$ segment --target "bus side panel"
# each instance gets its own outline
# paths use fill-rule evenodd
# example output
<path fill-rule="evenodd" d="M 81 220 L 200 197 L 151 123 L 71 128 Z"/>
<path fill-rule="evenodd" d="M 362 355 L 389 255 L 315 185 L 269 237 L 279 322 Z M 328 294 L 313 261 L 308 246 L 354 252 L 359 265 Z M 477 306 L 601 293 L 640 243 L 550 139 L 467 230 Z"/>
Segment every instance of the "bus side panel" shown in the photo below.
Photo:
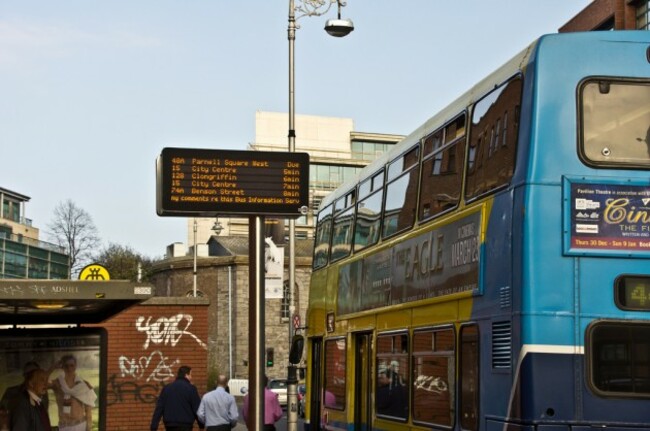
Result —
<path fill-rule="evenodd" d="M 517 294 L 512 284 L 513 264 L 512 246 L 513 236 L 503 232 L 511 232 L 513 223 L 514 190 L 508 190 L 496 195 L 489 206 L 485 237 L 481 252 L 481 284 L 482 294 L 474 297 L 471 319 L 478 322 L 480 337 L 480 373 L 481 377 L 480 394 L 480 416 L 504 418 L 508 415 L 512 384 L 512 354 L 517 341 L 520 337 L 518 333 L 518 324 L 513 317 L 513 299 Z M 500 355 L 496 362 L 493 356 L 495 349 L 495 337 L 507 343 L 505 356 Z M 508 328 L 505 334 L 501 332 L 501 328 Z"/>
<path fill-rule="evenodd" d="M 615 279 L 619 276 L 625 274 L 648 274 L 650 267 L 646 259 L 594 258 L 583 257 L 579 259 L 579 301 L 581 324 L 580 332 L 584 340 L 586 330 L 589 324 L 594 321 L 594 316 L 598 315 L 604 318 L 646 320 L 648 312 L 634 312 L 630 311 L 622 313 L 615 305 L 614 292 Z M 583 404 L 584 416 L 591 421 L 610 423 L 614 422 L 627 423 L 640 423 L 647 424 L 650 420 L 650 413 L 648 409 L 649 398 L 640 398 L 622 397 L 618 398 L 598 396 L 594 394 L 587 384 L 591 376 L 585 375 L 580 379 L 584 382 L 583 393 Z M 585 354 L 584 361 L 589 360 Z"/>

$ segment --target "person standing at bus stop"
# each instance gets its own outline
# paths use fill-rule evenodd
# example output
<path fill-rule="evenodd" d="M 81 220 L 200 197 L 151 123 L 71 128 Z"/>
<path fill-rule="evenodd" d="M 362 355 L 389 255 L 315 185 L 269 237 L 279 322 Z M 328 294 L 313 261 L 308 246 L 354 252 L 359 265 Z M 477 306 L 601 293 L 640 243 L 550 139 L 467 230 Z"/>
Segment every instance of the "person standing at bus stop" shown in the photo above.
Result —
<path fill-rule="evenodd" d="M 163 388 L 158 398 L 151 422 L 150 431 L 157 431 L 159 423 L 162 418 L 166 431 L 191 431 L 195 420 L 202 429 L 203 425 L 198 418 L 197 413 L 201 400 L 197 389 L 191 382 L 191 369 L 188 365 L 179 367 L 176 380 Z"/>
<path fill-rule="evenodd" d="M 282 409 L 279 402 L 278 395 L 270 390 L 267 386 L 268 384 L 268 377 L 263 375 L 264 395 L 264 431 L 276 431 L 275 424 L 283 415 Z M 242 411 L 242 415 L 249 430 L 253 428 L 253 424 L 249 422 L 249 410 L 249 396 L 250 392 L 245 394 Z"/>

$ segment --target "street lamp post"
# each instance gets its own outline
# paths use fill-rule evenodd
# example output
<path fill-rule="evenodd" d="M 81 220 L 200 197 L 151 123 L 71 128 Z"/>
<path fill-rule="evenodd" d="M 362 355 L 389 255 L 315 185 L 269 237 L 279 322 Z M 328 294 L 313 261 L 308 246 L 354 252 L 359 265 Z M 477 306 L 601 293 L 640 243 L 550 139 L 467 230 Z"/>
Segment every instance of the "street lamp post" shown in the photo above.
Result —
<path fill-rule="evenodd" d="M 346 5 L 343 0 L 298 0 L 300 4 L 296 5 L 294 0 L 289 0 L 288 34 L 289 48 L 289 103 L 288 152 L 295 152 L 295 141 L 296 137 L 295 128 L 295 49 L 294 51 L 296 29 L 300 27 L 296 26 L 296 20 L 305 16 L 320 16 L 328 12 L 333 4 L 337 3 L 338 13 L 338 19 L 328 20 L 324 29 L 331 35 L 337 37 L 344 37 L 355 29 L 351 20 L 341 19 L 341 7 Z M 293 318 L 296 312 L 295 300 L 295 219 L 289 219 L 289 264 L 288 273 L 289 293 L 288 297 L 289 311 L 289 343 L 291 344 L 294 335 Z M 295 364 L 289 361 L 288 368 L 287 390 L 288 402 L 288 411 L 287 431 L 297 431 L 297 372 Z"/>

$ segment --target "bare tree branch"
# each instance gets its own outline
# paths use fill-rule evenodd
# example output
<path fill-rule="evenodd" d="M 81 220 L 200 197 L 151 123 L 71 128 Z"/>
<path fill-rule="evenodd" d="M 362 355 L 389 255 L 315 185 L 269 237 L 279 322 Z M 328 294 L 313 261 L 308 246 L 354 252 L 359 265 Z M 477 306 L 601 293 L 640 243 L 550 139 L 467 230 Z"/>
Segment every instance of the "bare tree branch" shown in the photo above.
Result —
<path fill-rule="evenodd" d="M 61 202 L 55 207 L 52 221 L 48 226 L 51 233 L 51 241 L 56 243 L 64 248 L 70 257 L 71 269 L 71 274 L 75 274 L 85 266 L 89 262 L 100 243 L 97 229 L 89 213 L 75 204 L 72 200 L 68 200 Z"/>

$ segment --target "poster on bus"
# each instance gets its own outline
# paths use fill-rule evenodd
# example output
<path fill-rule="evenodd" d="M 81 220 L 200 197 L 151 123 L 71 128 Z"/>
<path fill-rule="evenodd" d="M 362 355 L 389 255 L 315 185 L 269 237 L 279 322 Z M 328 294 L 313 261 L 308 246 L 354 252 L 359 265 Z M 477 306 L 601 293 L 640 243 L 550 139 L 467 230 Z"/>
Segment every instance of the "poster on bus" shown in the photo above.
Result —
<path fill-rule="evenodd" d="M 564 193 L 568 193 L 565 211 L 565 232 L 569 232 L 565 239 L 565 249 L 568 254 L 577 254 L 592 253 L 599 254 L 624 253 L 639 256 L 647 256 L 650 251 L 650 188 L 647 184 L 641 185 L 610 183 L 567 182 Z"/>
<path fill-rule="evenodd" d="M 339 315 L 422 300 L 464 292 L 477 292 L 479 276 L 482 214 L 478 206 L 477 210 L 458 219 L 397 243 L 391 248 L 385 248 L 363 258 L 341 266 L 339 274 L 337 311 Z"/>
<path fill-rule="evenodd" d="M 0 336 L 0 430 L 24 429 L 48 429 L 47 425 L 60 431 L 87 430 L 102 430 L 104 419 L 100 407 L 102 356 L 105 331 L 98 329 L 62 328 L 52 328 L 47 330 L 29 330 L 5 331 Z M 40 421 L 43 428 L 31 422 L 36 420 Z"/>

